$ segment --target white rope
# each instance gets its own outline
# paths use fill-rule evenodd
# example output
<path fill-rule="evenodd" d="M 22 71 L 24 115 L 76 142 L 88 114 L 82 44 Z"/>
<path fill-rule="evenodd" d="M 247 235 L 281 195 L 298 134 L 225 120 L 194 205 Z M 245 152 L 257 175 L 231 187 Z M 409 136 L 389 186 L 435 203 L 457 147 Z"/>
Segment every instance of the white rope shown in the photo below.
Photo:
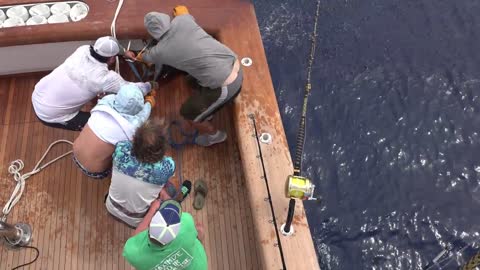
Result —
<path fill-rule="evenodd" d="M 116 21 L 123 5 L 124 1 L 125 0 L 120 0 L 117 6 L 117 8 L 115 12 L 114 18 L 111 25 L 111 34 L 116 40 Z M 120 73 L 119 59 L 117 55 L 116 59 L 115 70 L 118 73 Z"/>
<path fill-rule="evenodd" d="M 72 150 L 66 153 L 61 155 L 41 166 L 40 165 L 47 155 L 53 146 L 59 143 L 67 143 L 73 146 L 73 143 L 67 140 L 57 140 L 49 146 L 44 154 L 31 172 L 26 173 L 22 175 L 21 172 L 24 167 L 24 162 L 19 159 L 12 161 L 8 169 L 9 174 L 13 175 L 14 180 L 16 181 L 16 185 L 12 194 L 10 198 L 4 207 L 2 212 L 3 214 L 0 220 L 5 222 L 8 215 L 13 208 L 19 201 L 22 195 L 25 188 L 25 181 L 31 176 L 39 172 L 48 166 L 60 159 L 67 156 L 73 152 Z"/>

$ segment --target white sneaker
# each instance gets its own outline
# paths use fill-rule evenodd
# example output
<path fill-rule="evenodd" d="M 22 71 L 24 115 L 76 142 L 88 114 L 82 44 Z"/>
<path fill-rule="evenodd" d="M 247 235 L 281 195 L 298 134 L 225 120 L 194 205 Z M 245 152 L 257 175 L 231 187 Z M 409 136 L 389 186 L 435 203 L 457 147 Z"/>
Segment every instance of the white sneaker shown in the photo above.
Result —
<path fill-rule="evenodd" d="M 215 134 L 211 135 L 203 134 L 205 135 L 200 135 L 195 139 L 195 143 L 198 145 L 206 147 L 211 146 L 211 145 L 223 142 L 227 139 L 227 135 L 225 132 L 221 131 L 217 131 Z"/>

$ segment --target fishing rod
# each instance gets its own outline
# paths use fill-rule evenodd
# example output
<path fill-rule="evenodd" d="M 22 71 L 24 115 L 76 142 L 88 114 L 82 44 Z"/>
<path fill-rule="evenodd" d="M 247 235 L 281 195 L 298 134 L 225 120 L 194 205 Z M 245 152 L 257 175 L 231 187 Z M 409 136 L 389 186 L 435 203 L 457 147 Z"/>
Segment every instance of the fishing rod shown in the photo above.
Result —
<path fill-rule="evenodd" d="M 311 74 L 312 68 L 315 58 L 315 54 L 317 35 L 317 29 L 320 6 L 320 0 L 318 0 L 317 3 L 313 32 L 311 36 L 311 46 L 307 69 L 307 75 L 301 116 L 296 141 L 296 147 L 294 159 L 294 167 L 293 174 L 287 177 L 286 186 L 286 196 L 290 199 L 286 223 L 281 226 L 281 230 L 284 235 L 289 235 L 293 234 L 292 224 L 295 206 L 295 199 L 308 200 L 318 200 L 314 196 L 315 185 L 306 177 L 302 175 L 302 165 L 306 134 L 306 125 L 308 101 L 312 87 L 311 82 Z"/>

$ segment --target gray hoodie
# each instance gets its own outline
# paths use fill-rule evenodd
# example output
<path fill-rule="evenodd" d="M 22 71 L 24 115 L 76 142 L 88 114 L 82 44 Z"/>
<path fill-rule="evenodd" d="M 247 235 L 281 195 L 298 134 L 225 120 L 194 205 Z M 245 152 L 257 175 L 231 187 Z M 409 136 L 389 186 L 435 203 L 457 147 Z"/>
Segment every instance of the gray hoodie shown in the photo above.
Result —
<path fill-rule="evenodd" d="M 160 42 L 142 55 L 145 61 L 154 63 L 158 69 L 161 65 L 165 64 L 186 72 L 198 80 L 199 84 L 205 87 L 214 88 L 221 87 L 232 71 L 234 63 L 237 57 L 235 53 L 205 32 L 194 20 L 192 16 L 188 14 L 177 16 L 170 23 L 170 17 L 166 14 L 155 12 L 149 12 L 144 19 L 145 26 L 150 34 Z"/>

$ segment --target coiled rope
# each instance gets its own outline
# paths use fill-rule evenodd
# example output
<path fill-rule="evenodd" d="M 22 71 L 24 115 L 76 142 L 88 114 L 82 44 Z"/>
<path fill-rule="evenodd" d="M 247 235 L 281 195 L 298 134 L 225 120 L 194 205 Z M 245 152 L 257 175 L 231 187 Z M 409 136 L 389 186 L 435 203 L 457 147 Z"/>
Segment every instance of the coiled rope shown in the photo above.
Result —
<path fill-rule="evenodd" d="M 41 164 L 53 146 L 59 143 L 67 143 L 73 146 L 73 143 L 67 140 L 58 140 L 50 144 L 50 145 L 45 152 L 32 171 L 22 175 L 21 172 L 24 168 L 24 162 L 19 159 L 11 162 L 8 170 L 9 174 L 13 175 L 16 185 L 10 198 L 5 205 L 2 212 L 2 216 L 0 220 L 4 222 L 6 221 L 8 215 L 16 204 L 18 203 L 22 196 L 25 188 L 25 181 L 31 176 L 39 172 L 48 166 L 52 164 L 62 158 L 65 157 L 73 152 L 72 150 L 57 157 L 42 165 Z"/>
<path fill-rule="evenodd" d="M 299 176 L 301 175 L 302 167 L 303 155 L 305 143 L 306 131 L 306 119 L 308 100 L 312 88 L 311 83 L 311 73 L 313 64 L 315 59 L 315 55 L 317 34 L 317 28 L 319 15 L 320 5 L 320 0 L 318 0 L 317 3 L 314 26 L 313 32 L 311 36 L 311 48 L 308 62 L 307 71 L 307 78 L 305 87 L 305 91 L 303 103 L 302 112 L 301 118 L 296 140 L 296 146 L 294 162 L 294 175 Z"/>

